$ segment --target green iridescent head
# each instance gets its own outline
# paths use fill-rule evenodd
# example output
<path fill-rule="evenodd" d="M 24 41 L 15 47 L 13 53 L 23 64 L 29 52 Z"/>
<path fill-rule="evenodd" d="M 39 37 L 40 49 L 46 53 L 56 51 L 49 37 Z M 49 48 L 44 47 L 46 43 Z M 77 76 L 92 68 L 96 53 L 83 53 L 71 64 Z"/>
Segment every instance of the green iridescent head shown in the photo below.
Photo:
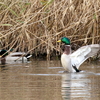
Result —
<path fill-rule="evenodd" d="M 7 50 L 3 49 L 1 50 L 0 51 L 0 57 L 4 57 L 8 55 Z"/>
<path fill-rule="evenodd" d="M 66 45 L 70 45 L 71 43 L 70 44 L 70 39 L 66 37 L 62 37 L 61 40 L 56 41 L 58 42 L 62 42 L 66 44 Z"/>

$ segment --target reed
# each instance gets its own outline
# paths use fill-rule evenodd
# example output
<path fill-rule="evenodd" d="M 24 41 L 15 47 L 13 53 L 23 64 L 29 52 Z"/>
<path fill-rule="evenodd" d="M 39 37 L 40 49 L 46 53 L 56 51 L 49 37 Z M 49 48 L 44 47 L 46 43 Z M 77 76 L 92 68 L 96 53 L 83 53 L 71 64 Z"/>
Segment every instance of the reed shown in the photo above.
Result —
<path fill-rule="evenodd" d="M 70 38 L 72 42 L 72 44 L 76 44 L 80 46 L 88 44 L 100 43 L 100 4 L 99 0 L 0 0 L 0 49 L 4 48 L 8 49 L 15 48 L 15 50 L 21 51 L 25 51 L 33 53 L 36 55 L 46 53 L 48 58 L 49 58 L 52 53 L 54 52 L 58 52 L 60 47 L 56 42 L 59 38 L 65 36 Z"/>

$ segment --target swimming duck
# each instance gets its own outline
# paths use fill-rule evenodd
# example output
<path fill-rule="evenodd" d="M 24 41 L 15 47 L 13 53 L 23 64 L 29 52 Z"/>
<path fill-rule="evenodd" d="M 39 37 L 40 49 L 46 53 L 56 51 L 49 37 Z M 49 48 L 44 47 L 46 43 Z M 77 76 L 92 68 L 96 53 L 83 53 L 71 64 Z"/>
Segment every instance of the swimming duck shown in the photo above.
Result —
<path fill-rule="evenodd" d="M 11 60 L 15 61 L 19 60 L 17 61 L 27 61 L 27 59 L 31 57 L 31 56 L 33 56 L 28 54 L 27 56 L 25 52 L 12 52 L 6 57 L 6 61 L 10 60 L 11 62 Z"/>
<path fill-rule="evenodd" d="M 7 53 L 7 50 L 2 49 L 0 52 L 1 60 L 2 65 L 4 62 L 5 60 L 5 62 L 14 61 L 20 61 L 27 62 L 27 59 L 31 57 L 33 55 L 27 54 L 24 52 L 13 52 Z"/>
<path fill-rule="evenodd" d="M 80 48 L 76 51 L 72 53 L 71 52 L 71 45 L 70 47 L 71 44 L 70 39 L 66 37 L 62 37 L 61 39 L 56 42 L 63 42 L 64 44 L 63 54 L 61 56 L 61 61 L 62 65 L 66 71 L 71 72 L 80 72 L 79 68 L 82 63 L 90 57 L 92 57 L 97 54 L 97 53 L 100 49 L 100 45 L 98 44 L 93 44 L 84 46 Z"/>

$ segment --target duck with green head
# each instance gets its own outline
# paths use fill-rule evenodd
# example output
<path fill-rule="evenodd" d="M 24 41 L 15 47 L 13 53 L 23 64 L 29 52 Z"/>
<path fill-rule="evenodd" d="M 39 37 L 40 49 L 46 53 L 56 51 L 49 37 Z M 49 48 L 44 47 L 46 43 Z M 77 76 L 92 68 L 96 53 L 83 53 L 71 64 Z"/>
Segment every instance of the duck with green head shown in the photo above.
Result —
<path fill-rule="evenodd" d="M 80 48 L 76 51 L 72 53 L 71 52 L 71 48 L 70 43 L 71 45 L 70 39 L 66 37 L 62 37 L 61 39 L 56 42 L 63 42 L 64 44 L 63 54 L 61 56 L 61 61 L 62 65 L 66 71 L 71 72 L 80 72 L 79 68 L 82 63 L 90 57 L 92 57 L 97 54 L 97 53 L 100 49 L 100 45 L 98 44 L 93 44 L 85 46 L 84 46 Z"/>

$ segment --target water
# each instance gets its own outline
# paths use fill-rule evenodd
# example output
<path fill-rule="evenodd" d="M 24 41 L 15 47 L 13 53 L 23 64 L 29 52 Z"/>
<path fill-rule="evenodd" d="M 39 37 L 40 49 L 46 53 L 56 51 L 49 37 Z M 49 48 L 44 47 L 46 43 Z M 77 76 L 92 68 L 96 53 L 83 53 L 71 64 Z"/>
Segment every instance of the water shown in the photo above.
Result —
<path fill-rule="evenodd" d="M 61 65 L 60 61 L 36 61 L 34 60 L 28 63 L 18 63 L 12 64 L 0 65 L 0 100 L 100 100 L 100 62 L 94 64 L 84 63 L 80 68 L 85 71 L 83 71 L 79 73 L 68 73 L 64 72 L 64 70 L 61 66 Z"/>

